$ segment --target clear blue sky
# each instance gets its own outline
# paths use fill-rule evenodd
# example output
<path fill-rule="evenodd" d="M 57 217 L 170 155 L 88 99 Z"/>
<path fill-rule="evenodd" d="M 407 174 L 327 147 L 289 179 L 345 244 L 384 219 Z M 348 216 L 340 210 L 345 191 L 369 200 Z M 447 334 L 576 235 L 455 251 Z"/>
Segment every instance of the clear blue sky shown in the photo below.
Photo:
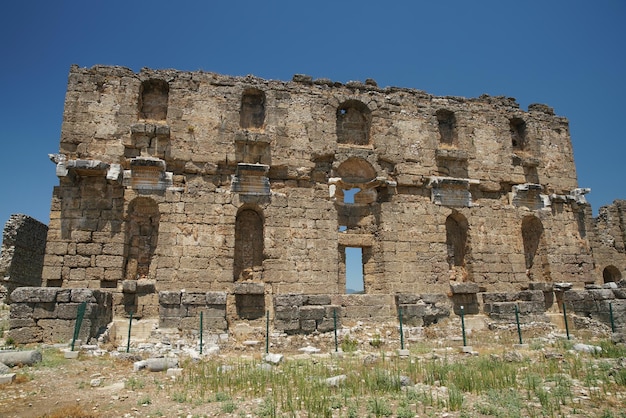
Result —
<path fill-rule="evenodd" d="M 523 110 L 531 103 L 544 103 L 554 107 L 556 114 L 569 118 L 580 186 L 593 188 L 588 198 L 595 210 L 617 198 L 626 199 L 626 134 L 622 124 L 626 116 L 626 1 L 508 1 L 504 0 L 456 1 L 270 1 L 117 1 L 45 1 L 5 1 L 0 12 L 0 105 L 1 175 L 0 223 L 4 224 L 11 213 L 25 213 L 47 223 L 52 188 L 58 181 L 46 154 L 57 152 L 68 72 L 71 64 L 89 67 L 96 64 L 121 65 L 136 71 L 143 67 L 209 71 L 233 75 L 253 74 L 264 78 L 288 80 L 297 72 L 340 81 L 375 79 L 380 86 L 396 86 L 416 88 L 437 95 L 476 97 L 484 93 L 515 97 Z"/>

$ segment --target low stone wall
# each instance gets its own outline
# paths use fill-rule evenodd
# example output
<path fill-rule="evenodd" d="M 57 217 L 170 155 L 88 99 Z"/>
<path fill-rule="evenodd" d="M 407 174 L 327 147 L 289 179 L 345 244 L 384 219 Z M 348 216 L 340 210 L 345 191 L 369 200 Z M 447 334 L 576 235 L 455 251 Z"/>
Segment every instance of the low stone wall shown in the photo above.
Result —
<path fill-rule="evenodd" d="M 73 338 L 75 324 L 79 306 L 86 301 L 86 308 L 78 338 L 85 342 L 105 330 L 107 325 L 112 319 L 112 301 L 111 294 L 104 291 L 88 289 L 75 289 L 28 287 L 21 287 L 14 290 L 10 295 L 11 305 L 8 337 L 19 344 L 46 342 L 67 342 Z"/>
<path fill-rule="evenodd" d="M 493 320 L 516 321 L 515 312 L 517 306 L 519 318 L 521 322 L 536 321 L 549 321 L 545 314 L 546 308 L 544 292 L 541 290 L 523 290 L 525 291 L 513 292 L 483 293 L 483 312 Z"/>
<path fill-rule="evenodd" d="M 226 311 L 227 292 L 203 292 L 161 291 L 159 294 L 159 327 L 166 328 L 174 328 L 187 331 L 199 329 L 199 325 L 200 313 L 203 312 L 203 330 L 212 331 L 222 331 L 227 330 Z"/>
<path fill-rule="evenodd" d="M 568 290 L 563 293 L 562 300 L 568 312 L 581 316 L 591 318 L 610 325 L 611 321 L 610 317 L 612 312 L 614 324 L 617 332 L 626 333 L 626 280 L 622 280 L 616 284 L 601 288 L 588 288 L 584 290 Z"/>
<path fill-rule="evenodd" d="M 404 322 L 411 326 L 420 326 L 433 324 L 450 315 L 452 305 L 446 295 L 434 294 L 369 295 L 365 294 L 337 295 L 313 295 L 292 294 L 274 296 L 274 327 L 278 330 L 290 333 L 310 333 L 314 331 L 325 332 L 333 330 L 336 315 L 337 327 L 341 326 L 342 321 L 386 322 L 398 320 L 398 308 L 402 308 Z"/>
<path fill-rule="evenodd" d="M 326 332 L 334 329 L 335 314 L 337 319 L 337 325 L 339 328 L 342 315 L 342 307 L 331 303 L 331 297 L 328 295 L 314 295 L 289 294 L 274 296 L 274 328 L 288 333 L 310 333 L 314 331 Z"/>
<path fill-rule="evenodd" d="M 412 326 L 427 326 L 436 323 L 441 319 L 449 317 L 452 309 L 452 304 L 450 300 L 446 295 L 440 294 L 424 294 L 420 295 L 412 294 L 400 294 L 396 296 L 396 306 L 402 310 L 403 323 Z"/>
<path fill-rule="evenodd" d="M 21 214 L 13 214 L 4 226 L 2 244 L 0 255 L 0 301 L 4 301 L 9 294 L 18 287 L 27 286 L 41 286 L 42 282 L 41 276 L 42 272 L 48 227 L 44 224 L 31 217 Z"/>

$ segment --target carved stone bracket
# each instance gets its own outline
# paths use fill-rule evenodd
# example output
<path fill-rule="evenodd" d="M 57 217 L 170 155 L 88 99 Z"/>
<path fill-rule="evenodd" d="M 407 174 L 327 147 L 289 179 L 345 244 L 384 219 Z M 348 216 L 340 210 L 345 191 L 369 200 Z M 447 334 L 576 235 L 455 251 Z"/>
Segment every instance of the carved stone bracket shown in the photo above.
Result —
<path fill-rule="evenodd" d="M 123 177 L 123 184 L 128 187 L 139 190 L 162 191 L 173 185 L 173 173 L 166 171 L 166 166 L 165 161 L 156 158 L 146 157 L 138 157 L 130 160 L 130 170 L 125 170 Z"/>
<path fill-rule="evenodd" d="M 245 195 L 267 196 L 270 195 L 270 184 L 267 175 L 270 166 L 263 164 L 257 164 L 239 163 L 237 166 L 236 173 L 232 176 L 231 183 L 231 191 L 237 193 Z"/>
<path fill-rule="evenodd" d="M 478 180 L 464 178 L 438 177 L 433 176 L 429 178 L 427 187 L 431 189 L 431 200 L 434 204 L 453 207 L 470 207 L 474 206 L 470 189 L 470 184 L 479 184 Z"/>

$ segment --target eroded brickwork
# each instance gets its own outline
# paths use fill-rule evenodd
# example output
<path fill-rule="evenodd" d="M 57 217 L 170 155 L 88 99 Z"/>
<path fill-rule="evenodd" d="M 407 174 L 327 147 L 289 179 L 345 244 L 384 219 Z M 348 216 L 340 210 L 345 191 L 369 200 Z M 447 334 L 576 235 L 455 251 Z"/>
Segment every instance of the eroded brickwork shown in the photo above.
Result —
<path fill-rule="evenodd" d="M 20 214 L 13 214 L 4 226 L 2 245 L 0 255 L 0 302 L 4 302 L 7 295 L 19 286 L 42 286 L 41 276 L 48 229 L 46 225 L 28 216 Z"/>
<path fill-rule="evenodd" d="M 257 317 L 272 306 L 272 294 L 343 295 L 346 291 L 345 247 L 361 248 L 365 297 L 391 297 L 385 316 L 395 316 L 393 294 L 447 294 L 452 283 L 472 283 L 483 291 L 517 291 L 532 282 L 600 283 L 583 221 L 589 208 L 577 183 L 567 120 L 545 105 L 532 105 L 524 112 L 512 98 L 482 96 L 478 98 L 438 97 L 417 90 L 377 86 L 375 81 L 340 83 L 298 75 L 288 82 L 196 72 L 145 69 L 137 74 L 126 68 L 99 66 L 88 69 L 71 67 L 59 153 L 52 156 L 60 182 L 54 192 L 43 276 L 47 286 L 110 288 L 119 312 L 140 311 L 150 317 L 158 314 L 160 291 L 225 292 L 235 315 Z M 322 308 L 304 308 L 318 315 Z M 356 189 L 353 202 L 345 197 Z M 406 305 L 423 305 L 416 299 Z"/>

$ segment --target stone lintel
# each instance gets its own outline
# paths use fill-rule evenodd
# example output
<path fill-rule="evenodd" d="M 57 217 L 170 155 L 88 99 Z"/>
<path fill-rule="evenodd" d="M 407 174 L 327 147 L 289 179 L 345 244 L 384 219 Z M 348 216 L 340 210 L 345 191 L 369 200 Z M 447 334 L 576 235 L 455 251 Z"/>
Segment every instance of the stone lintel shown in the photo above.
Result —
<path fill-rule="evenodd" d="M 361 234 L 341 232 L 338 235 L 338 241 L 339 245 L 350 247 L 371 247 L 374 243 L 374 237 L 370 234 Z"/>
<path fill-rule="evenodd" d="M 447 148 L 438 148 L 436 151 L 436 158 L 446 160 L 450 160 L 467 161 L 469 157 L 468 156 L 468 152 L 465 150 L 456 149 L 452 148 L 451 149 Z"/>
<path fill-rule="evenodd" d="M 263 283 L 245 282 L 241 282 L 239 283 L 235 283 L 233 287 L 233 293 L 236 294 L 263 295 L 265 291 L 265 286 Z"/>
<path fill-rule="evenodd" d="M 451 283 L 450 288 L 453 294 L 465 294 L 478 293 L 480 290 L 480 286 L 475 283 L 466 282 L 464 283 Z"/>

